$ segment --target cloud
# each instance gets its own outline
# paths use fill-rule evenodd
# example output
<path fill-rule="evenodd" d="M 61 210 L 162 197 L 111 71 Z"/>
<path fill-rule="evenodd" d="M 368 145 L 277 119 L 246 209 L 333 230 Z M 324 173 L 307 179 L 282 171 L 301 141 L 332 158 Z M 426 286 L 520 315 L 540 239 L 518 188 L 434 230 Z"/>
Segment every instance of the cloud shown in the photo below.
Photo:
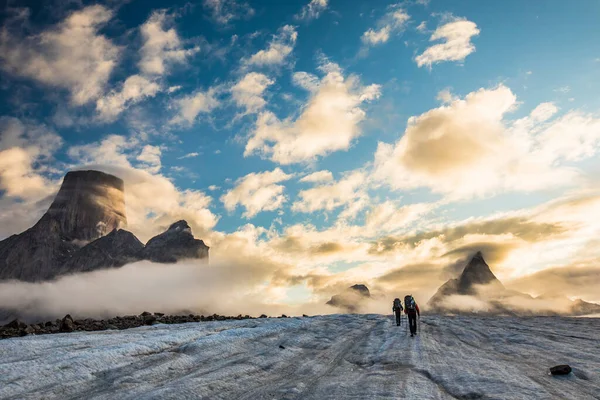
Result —
<path fill-rule="evenodd" d="M 314 183 L 321 182 L 328 182 L 333 180 L 333 176 L 331 172 L 327 170 L 321 170 L 323 171 L 318 171 L 305 176 L 298 181 L 301 182 L 310 182 Z"/>
<path fill-rule="evenodd" d="M 416 30 L 422 33 L 423 33 L 427 31 L 427 25 L 426 21 L 422 21 L 417 27 Z"/>
<path fill-rule="evenodd" d="M 0 190 L 3 196 L 28 201 L 36 201 L 50 194 L 55 189 L 55 185 L 46 178 L 43 169 L 39 164 L 51 159 L 53 152 L 61 146 L 63 141 L 56 133 L 43 125 L 35 125 L 21 122 L 19 119 L 10 117 L 0 117 Z"/>
<path fill-rule="evenodd" d="M 302 190 L 298 193 L 299 200 L 293 203 L 292 210 L 295 211 L 309 213 L 321 210 L 330 211 L 342 206 L 347 206 L 343 216 L 352 217 L 367 205 L 368 200 L 368 196 L 365 190 L 366 174 L 360 171 L 356 171 L 349 174 L 345 177 L 336 182 L 316 186 L 310 189 Z"/>
<path fill-rule="evenodd" d="M 0 239 L 21 232 L 30 227 L 36 222 L 50 204 L 51 196 L 58 188 L 58 183 L 50 177 L 57 172 L 57 168 L 48 165 L 54 162 L 53 153 L 62 146 L 63 140 L 54 131 L 43 125 L 37 125 L 11 117 L 0 117 Z"/>
<path fill-rule="evenodd" d="M 248 59 L 244 61 L 247 66 L 276 66 L 284 64 L 287 58 L 292 52 L 296 42 L 298 35 L 295 27 L 290 25 L 284 25 L 278 32 L 269 43 L 267 49 L 258 51 Z"/>
<path fill-rule="evenodd" d="M 113 90 L 107 95 L 97 100 L 96 105 L 96 109 L 99 113 L 99 119 L 106 121 L 112 121 L 128 107 L 141 101 L 146 98 L 155 96 L 160 90 L 160 86 L 156 83 L 149 80 L 139 75 L 132 75 L 125 80 L 120 91 Z"/>
<path fill-rule="evenodd" d="M 246 109 L 246 113 L 256 113 L 266 105 L 266 102 L 263 97 L 263 94 L 268 87 L 274 83 L 274 80 L 269 78 L 263 74 L 254 72 L 250 72 L 242 77 L 231 89 L 232 97 L 234 101 L 239 107 L 243 107 Z"/>
<path fill-rule="evenodd" d="M 465 19 L 456 18 L 453 20 L 438 27 L 430 37 L 430 41 L 434 41 L 443 40 L 443 43 L 439 43 L 427 48 L 424 52 L 416 57 L 416 62 L 419 67 L 426 66 L 430 67 L 434 64 L 446 61 L 463 61 L 467 56 L 475 51 L 475 47 L 471 42 L 471 38 L 481 33 L 476 24 Z"/>
<path fill-rule="evenodd" d="M 172 101 L 171 105 L 177 109 L 177 114 L 168 122 L 171 124 L 192 125 L 200 113 L 208 113 L 220 106 L 220 102 L 216 97 L 220 89 L 217 87 L 213 87 L 204 92 L 199 90 L 190 95 L 179 98 Z"/>
<path fill-rule="evenodd" d="M 345 150 L 349 148 L 353 140 L 361 134 L 359 124 L 366 118 L 366 112 L 359 106 L 380 96 L 380 85 L 362 86 L 356 76 L 351 75 L 345 78 L 338 64 L 326 63 L 320 67 L 325 74 L 313 91 L 308 101 L 297 118 L 289 117 L 281 121 L 273 112 L 263 111 L 258 115 L 255 128 L 247 142 L 244 155 L 257 154 L 283 165 L 312 161 L 318 156 L 324 156 L 334 151 Z"/>
<path fill-rule="evenodd" d="M 382 203 L 374 205 L 366 214 L 365 228 L 371 231 L 375 231 L 379 233 L 390 232 L 405 228 L 414 222 L 418 221 L 422 217 L 434 211 L 439 205 L 435 203 L 417 203 L 398 206 L 394 201 L 386 201 Z"/>
<path fill-rule="evenodd" d="M 283 193 L 285 188 L 277 183 L 291 179 L 294 175 L 284 173 L 279 167 L 271 171 L 267 171 L 259 173 L 251 173 L 241 178 L 236 181 L 236 186 L 221 197 L 221 200 L 228 211 L 234 211 L 239 205 L 245 208 L 244 218 L 251 218 L 263 211 L 273 211 L 279 209 L 287 199 Z"/>
<path fill-rule="evenodd" d="M 308 21 L 319 18 L 322 13 L 327 9 L 328 5 L 328 0 L 310 0 L 310 2 L 302 8 L 300 12 L 294 16 L 295 19 Z"/>
<path fill-rule="evenodd" d="M 147 75 L 163 75 L 170 64 L 177 63 L 184 63 L 190 55 L 197 53 L 200 47 L 195 47 L 185 50 L 179 36 L 173 27 L 165 31 L 165 25 L 171 22 L 171 17 L 167 15 L 165 11 L 154 11 L 146 22 L 140 28 L 144 43 L 140 51 L 141 58 L 138 65 L 141 71 Z"/>
<path fill-rule="evenodd" d="M 24 37 L 9 30 L 8 24 L 2 29 L 0 39 L 0 56 L 2 68 L 12 74 L 33 79 L 46 85 L 65 89 L 70 92 L 72 105 L 82 105 L 100 97 L 103 93 L 108 80 L 118 61 L 121 49 L 104 36 L 97 32 L 113 17 L 112 11 L 100 5 L 93 5 L 71 13 L 68 17 L 57 25 L 37 34 Z M 18 20 L 19 26 L 24 26 L 26 21 Z"/>
<path fill-rule="evenodd" d="M 228 25 L 231 21 L 244 18 L 250 18 L 255 14 L 255 10 L 247 3 L 234 0 L 204 0 L 203 4 L 204 8 L 210 12 L 212 20 L 216 23 L 224 26 Z"/>
<path fill-rule="evenodd" d="M 150 172 L 155 174 L 159 172 L 161 168 L 161 150 L 158 146 L 146 145 L 142 148 L 142 152 L 136 157 L 136 160 L 141 162 L 146 165 L 146 169 Z"/>
<path fill-rule="evenodd" d="M 183 159 L 196 157 L 200 155 L 198 152 L 190 152 L 192 153 L 187 153 L 187 154 L 181 157 L 178 157 L 178 159 Z"/>
<path fill-rule="evenodd" d="M 468 94 L 464 99 L 452 98 L 448 104 L 409 119 L 406 130 L 400 140 L 394 145 L 379 143 L 375 158 L 374 178 L 383 180 L 396 189 L 427 187 L 433 192 L 447 195 L 449 199 L 456 199 L 491 195 L 504 191 L 520 191 L 529 192 L 559 185 L 572 185 L 577 182 L 578 171 L 565 163 L 588 158 L 597 153 L 600 136 L 600 121 L 594 115 L 571 111 L 560 117 L 556 117 L 556 108 L 548 102 L 536 107 L 529 116 L 512 122 L 505 121 L 505 115 L 517 108 L 516 96 L 506 87 L 501 85 L 492 89 L 482 89 Z"/>
<path fill-rule="evenodd" d="M 529 293 L 533 295 L 546 295 L 565 296 L 581 298 L 588 301 L 599 302 L 600 296 L 597 289 L 600 285 L 600 267 L 598 267 L 598 259 L 591 259 L 587 260 L 579 260 L 575 261 L 570 265 L 548 268 L 536 273 L 518 278 L 506 283 L 509 288 Z"/>
<path fill-rule="evenodd" d="M 377 29 L 370 28 L 362 35 L 361 39 L 364 44 L 368 46 L 375 46 L 387 42 L 392 34 L 397 34 L 403 32 L 408 21 L 409 21 L 410 17 L 403 9 L 394 8 L 377 21 Z"/>

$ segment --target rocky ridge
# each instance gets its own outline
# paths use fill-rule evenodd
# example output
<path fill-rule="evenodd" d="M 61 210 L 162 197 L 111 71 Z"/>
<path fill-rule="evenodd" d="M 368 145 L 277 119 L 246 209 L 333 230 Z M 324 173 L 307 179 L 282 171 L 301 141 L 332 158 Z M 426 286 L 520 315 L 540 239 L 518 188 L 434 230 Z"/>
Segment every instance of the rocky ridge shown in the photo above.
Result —
<path fill-rule="evenodd" d="M 474 312 L 467 309 L 458 307 L 455 303 L 448 301 L 451 296 L 471 296 L 484 302 L 487 306 L 487 310 L 477 310 L 479 314 L 502 315 L 550 315 L 554 316 L 569 315 L 573 316 L 600 313 L 600 305 L 593 303 L 586 302 L 580 299 L 573 301 L 565 297 L 546 295 L 534 297 L 527 294 L 507 289 L 493 273 L 480 252 L 472 256 L 459 277 L 449 280 L 441 286 L 428 302 L 429 311 L 436 313 L 443 313 L 462 314 Z M 514 307 L 521 302 L 529 306 Z"/>
<path fill-rule="evenodd" d="M 202 240 L 195 239 L 187 222 L 182 220 L 174 223 L 164 232 L 149 240 L 145 247 L 131 232 L 122 229 L 127 223 L 125 211 L 124 184 L 122 180 L 114 176 L 97 171 L 73 171 L 66 174 L 60 189 L 48 210 L 34 226 L 24 232 L 0 241 L 0 280 L 13 279 L 32 282 L 50 280 L 62 275 L 123 266 L 128 263 L 143 260 L 165 263 L 173 263 L 185 258 L 208 259 L 208 248 Z"/>

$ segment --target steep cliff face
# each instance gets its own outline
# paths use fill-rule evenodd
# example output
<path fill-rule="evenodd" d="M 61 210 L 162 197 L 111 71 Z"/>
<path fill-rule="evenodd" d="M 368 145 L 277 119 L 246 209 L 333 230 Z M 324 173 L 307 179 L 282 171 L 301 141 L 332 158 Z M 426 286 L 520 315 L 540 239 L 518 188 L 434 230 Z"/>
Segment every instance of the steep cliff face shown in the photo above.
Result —
<path fill-rule="evenodd" d="M 208 248 L 202 240 L 195 239 L 187 222 L 179 221 L 174 224 L 165 232 L 151 239 L 145 247 L 132 233 L 119 228 L 126 225 L 126 218 L 123 181 L 117 177 L 97 171 L 77 171 L 67 173 L 56 197 L 49 209 L 33 227 L 20 234 L 12 236 L 0 242 L 0 280 L 14 279 L 33 282 L 51 279 L 61 275 L 112 267 L 119 267 L 128 263 L 146 259 L 155 262 L 172 263 L 185 258 L 208 259 Z"/>
<path fill-rule="evenodd" d="M 126 223 L 123 182 L 120 178 L 97 171 L 77 171 L 67 173 L 56 197 L 49 209 L 33 227 L 18 235 L 14 235 L 0 243 L 0 280 L 13 279 L 28 281 L 48 280 L 57 274 L 57 266 L 62 265 L 84 244 L 101 237 L 107 232 Z"/>
<path fill-rule="evenodd" d="M 127 226 L 124 195 L 124 183 L 120 178 L 97 171 L 90 170 L 68 172 L 54 201 L 43 218 L 50 219 L 58 223 L 60 234 L 67 240 L 73 240 L 87 242 L 97 239 L 116 229 Z"/>

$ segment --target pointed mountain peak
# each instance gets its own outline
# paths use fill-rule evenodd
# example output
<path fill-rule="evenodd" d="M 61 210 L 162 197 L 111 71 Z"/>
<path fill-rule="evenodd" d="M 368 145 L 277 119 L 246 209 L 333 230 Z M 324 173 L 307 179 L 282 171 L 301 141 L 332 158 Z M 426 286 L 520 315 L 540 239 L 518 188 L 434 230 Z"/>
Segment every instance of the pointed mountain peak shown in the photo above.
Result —
<path fill-rule="evenodd" d="M 473 285 L 501 284 L 500 282 L 492 272 L 490 268 L 483 258 L 483 254 L 479 251 L 472 256 L 472 257 L 459 278 L 459 291 L 467 293 L 472 290 Z"/>

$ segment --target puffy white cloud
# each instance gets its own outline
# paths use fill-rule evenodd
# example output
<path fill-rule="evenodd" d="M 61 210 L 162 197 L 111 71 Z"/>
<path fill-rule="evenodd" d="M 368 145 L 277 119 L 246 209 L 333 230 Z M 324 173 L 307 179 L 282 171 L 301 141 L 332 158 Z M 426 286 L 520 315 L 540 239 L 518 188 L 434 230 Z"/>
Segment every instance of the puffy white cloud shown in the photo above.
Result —
<path fill-rule="evenodd" d="M 99 118 L 106 121 L 112 121 L 122 112 L 131 105 L 140 102 L 145 98 L 155 96 L 160 90 L 160 86 L 155 82 L 153 82 L 140 75 L 132 75 L 125 80 L 120 91 L 113 90 L 105 96 L 97 100 L 96 104 L 96 108 L 99 113 Z"/>
<path fill-rule="evenodd" d="M 278 33 L 274 35 L 267 48 L 259 51 L 251 56 L 249 59 L 245 60 L 245 64 L 251 66 L 275 66 L 284 64 L 287 58 L 293 50 L 298 36 L 295 27 L 290 25 L 286 25 L 279 29 Z"/>
<path fill-rule="evenodd" d="M 370 28 L 362 35 L 361 39 L 365 45 L 369 45 L 372 46 L 387 42 L 392 34 L 399 33 L 404 30 L 407 22 L 409 21 L 410 17 L 404 10 L 395 7 L 377 22 L 377 29 Z"/>
<path fill-rule="evenodd" d="M 4 192 L 3 196 L 21 199 L 27 201 L 38 200 L 51 193 L 55 188 L 55 184 L 47 179 L 43 174 L 43 168 L 35 165 L 51 158 L 53 152 L 62 145 L 62 139 L 56 133 L 42 125 L 38 126 L 24 123 L 15 118 L 0 117 L 0 190 Z"/>
<path fill-rule="evenodd" d="M 255 12 L 253 8 L 248 5 L 248 3 L 234 0 L 204 0 L 203 4 L 205 9 L 209 11 L 214 22 L 223 25 L 228 25 L 233 20 L 251 17 Z"/>
<path fill-rule="evenodd" d="M 263 74 L 254 72 L 250 72 L 242 77 L 231 89 L 232 97 L 234 101 L 239 107 L 243 107 L 246 109 L 246 113 L 255 113 L 264 107 L 266 103 L 263 97 L 263 94 L 268 87 L 274 83 L 274 80 L 269 78 Z"/>
<path fill-rule="evenodd" d="M 201 113 L 208 113 L 219 106 L 220 103 L 216 96 L 219 91 L 219 88 L 210 88 L 206 92 L 198 91 L 190 95 L 179 98 L 172 101 L 171 105 L 177 109 L 177 114 L 168 122 L 171 124 L 193 124 L 197 116 Z"/>
<path fill-rule="evenodd" d="M 288 164 L 312 161 L 318 156 L 323 156 L 335 151 L 348 149 L 354 139 L 360 135 L 359 123 L 364 120 L 366 113 L 360 106 L 364 103 L 378 98 L 380 94 L 380 85 L 362 86 L 357 76 L 350 75 L 346 79 L 338 65 L 328 62 L 319 68 L 326 74 L 314 89 L 307 103 L 302 109 L 302 113 L 295 119 L 291 117 L 281 120 L 271 111 L 263 111 L 258 115 L 255 128 L 246 145 L 244 156 L 259 154 L 281 164 Z"/>
<path fill-rule="evenodd" d="M 517 107 L 516 97 L 509 88 L 501 85 L 493 89 L 483 89 L 470 93 L 463 99 L 453 99 L 447 105 L 430 110 L 419 116 L 409 118 L 408 124 L 403 136 L 395 145 L 380 143 L 375 156 L 374 178 L 383 180 L 396 189 L 427 187 L 434 192 L 446 194 L 451 199 L 485 196 L 506 191 L 532 191 L 559 185 L 570 185 L 577 182 L 578 172 L 565 161 L 577 161 L 597 154 L 600 137 L 600 119 L 577 111 L 572 111 L 558 118 L 551 118 L 556 112 L 555 106 L 545 103 L 535 108 L 528 117 L 511 122 L 505 121 L 505 115 Z"/>
<path fill-rule="evenodd" d="M 285 188 L 277 183 L 291 179 L 294 175 L 284 173 L 279 167 L 271 171 L 267 171 L 259 173 L 251 173 L 241 178 L 236 181 L 236 186 L 221 197 L 221 200 L 228 211 L 233 211 L 239 205 L 245 208 L 244 217 L 251 218 L 262 211 L 271 211 L 279 209 L 287 199 L 283 193 Z"/>
<path fill-rule="evenodd" d="M 457 18 L 438 27 L 430 37 L 430 41 L 434 41 L 443 40 L 443 43 L 439 43 L 427 48 L 424 52 L 416 57 L 418 67 L 427 66 L 431 67 L 433 64 L 445 61 L 463 61 L 467 56 L 475 51 L 475 46 L 471 42 L 472 36 L 477 36 L 480 32 L 475 23 L 464 19 Z"/>
<path fill-rule="evenodd" d="M 310 213 L 321 210 L 330 211 L 342 206 L 348 206 L 341 217 L 352 217 L 367 205 L 368 197 L 366 190 L 366 179 L 367 175 L 361 171 L 355 171 L 336 182 L 321 185 L 308 189 L 300 191 L 298 195 L 299 199 L 292 205 L 292 210 L 301 212 Z"/>
<path fill-rule="evenodd" d="M 25 37 L 10 31 L 7 25 L 2 29 L 0 39 L 0 50 L 1 68 L 13 74 L 33 79 L 47 85 L 66 89 L 70 92 L 72 104 L 81 105 L 102 96 L 109 78 L 119 58 L 120 48 L 98 32 L 100 28 L 112 18 L 112 11 L 100 5 L 94 5 L 73 12 L 61 23 L 38 34 Z M 19 21 L 21 26 L 28 22 Z"/>
<path fill-rule="evenodd" d="M 49 165 L 53 160 L 52 155 L 62 144 L 62 139 L 53 131 L 42 125 L 36 125 L 10 117 L 0 117 L 0 239 L 22 231 L 32 226 L 47 208 L 50 201 L 49 196 L 58 189 L 58 182 L 49 178 L 49 174 L 54 174 L 57 170 Z"/>
<path fill-rule="evenodd" d="M 417 203 L 400 206 L 394 202 L 390 201 L 386 201 L 372 207 L 367 213 L 365 227 L 366 231 L 376 233 L 391 233 L 405 228 L 422 217 L 436 209 L 438 205 L 437 203 Z"/>
<path fill-rule="evenodd" d="M 178 34 L 174 28 L 165 29 L 165 25 L 171 22 L 171 18 L 163 11 L 155 11 L 144 24 L 140 27 L 144 43 L 140 51 L 141 58 L 139 62 L 139 68 L 144 74 L 151 75 L 161 75 L 165 73 L 168 65 L 174 63 L 184 63 L 189 56 L 199 51 L 199 47 L 194 47 L 189 49 L 185 49 Z"/>
<path fill-rule="evenodd" d="M 304 6 L 300 12 L 294 16 L 295 19 L 308 21 L 319 18 L 322 12 L 326 10 L 328 6 L 328 0 L 311 0 L 308 4 Z"/>
<path fill-rule="evenodd" d="M 142 148 L 142 152 L 135 158 L 139 161 L 145 164 L 148 171 L 152 173 L 158 173 L 160 170 L 162 165 L 161 162 L 161 150 L 158 146 L 146 145 Z"/>
<path fill-rule="evenodd" d="M 326 182 L 331 181 L 333 180 L 333 176 L 331 172 L 327 170 L 321 170 L 323 171 L 318 171 L 305 176 L 298 181 L 303 182 Z"/>

